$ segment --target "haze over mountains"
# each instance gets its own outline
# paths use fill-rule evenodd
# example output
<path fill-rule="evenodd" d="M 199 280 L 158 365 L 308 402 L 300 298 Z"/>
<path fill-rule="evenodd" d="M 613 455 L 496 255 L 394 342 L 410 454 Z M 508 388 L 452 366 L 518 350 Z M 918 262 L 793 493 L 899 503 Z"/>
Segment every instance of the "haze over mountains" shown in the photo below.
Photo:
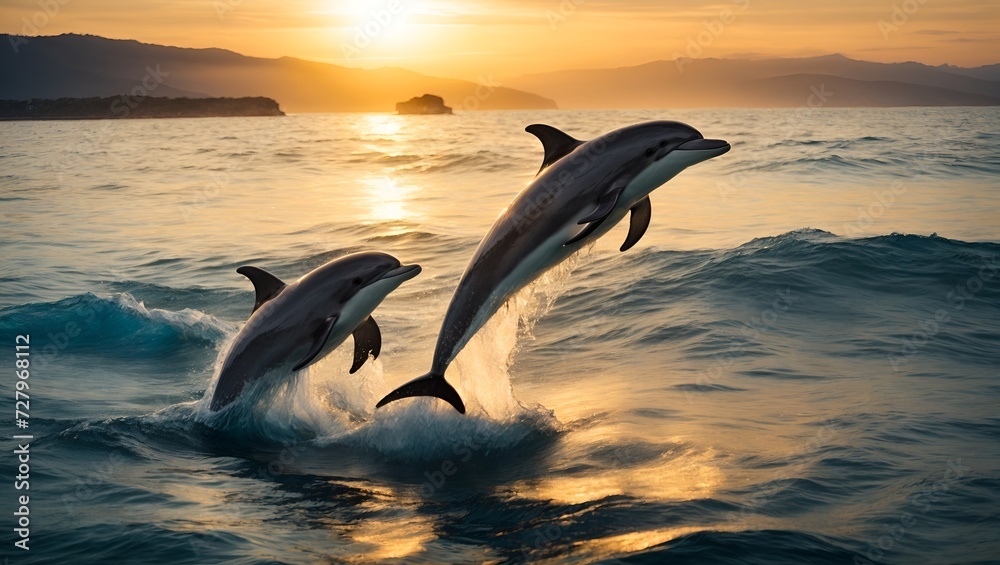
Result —
<path fill-rule="evenodd" d="M 146 44 L 130 40 L 115 40 L 86 35 L 65 34 L 30 38 L 20 45 L 16 54 L 9 48 L 10 36 L 0 36 L 0 99 L 116 96 L 142 88 L 151 96 L 190 97 L 232 97 L 263 96 L 277 100 L 283 110 L 293 112 L 365 111 L 392 112 L 397 102 L 427 93 L 439 95 L 456 108 L 481 109 L 554 108 L 555 102 L 539 96 L 489 84 L 489 77 L 484 77 L 483 84 L 459 80 L 426 76 L 405 69 L 387 68 L 372 70 L 356 69 L 286 57 L 275 59 L 248 57 L 224 49 L 193 49 Z"/>
<path fill-rule="evenodd" d="M 562 108 L 734 107 L 770 107 L 825 106 L 830 107 L 879 106 L 1000 105 L 1000 65 L 967 69 L 946 66 L 934 67 L 912 62 L 889 64 L 852 60 L 840 54 L 820 57 L 758 60 L 706 59 L 674 61 L 658 61 L 638 66 L 608 69 L 573 70 L 527 75 L 505 81 L 505 85 L 539 94 L 556 100 Z"/>
<path fill-rule="evenodd" d="M 142 89 L 151 96 L 224 97 L 265 96 L 275 99 L 288 112 L 392 111 L 396 102 L 426 93 L 439 95 L 458 110 L 491 109 L 598 108 L 926 106 L 1000 105 L 1000 64 L 969 69 L 945 65 L 936 67 L 911 62 L 888 64 L 859 61 L 839 55 L 792 59 L 708 59 L 654 62 L 631 67 L 573 70 L 526 75 L 508 80 L 500 87 L 484 76 L 481 83 L 428 76 L 398 68 L 358 69 L 285 57 L 274 59 L 249 57 L 221 49 L 193 49 L 145 44 L 129 40 L 113 40 L 94 36 L 68 34 L 19 40 L 19 50 L 0 48 L 0 99 L 114 96 Z M 11 43 L 11 36 L 2 35 L 0 42 Z"/>

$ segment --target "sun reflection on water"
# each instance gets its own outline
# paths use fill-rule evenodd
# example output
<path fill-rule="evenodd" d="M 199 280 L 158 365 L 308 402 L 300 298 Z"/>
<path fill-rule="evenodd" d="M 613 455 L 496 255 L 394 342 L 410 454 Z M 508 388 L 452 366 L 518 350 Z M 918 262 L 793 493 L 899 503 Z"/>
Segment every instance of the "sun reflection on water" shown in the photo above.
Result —
<path fill-rule="evenodd" d="M 410 206 L 413 194 L 420 190 L 417 186 L 401 184 L 398 180 L 387 176 L 359 179 L 366 194 L 366 199 L 370 206 L 369 217 L 374 220 L 379 221 L 409 220 L 419 216 Z"/>
<path fill-rule="evenodd" d="M 406 118 L 392 114 L 365 114 L 355 127 L 363 134 L 381 137 L 398 138 Z"/>
<path fill-rule="evenodd" d="M 649 500 L 682 501 L 712 497 L 723 481 L 723 474 L 720 468 L 711 462 L 717 458 L 712 450 L 697 453 L 692 450 L 681 454 L 666 453 L 652 461 L 643 464 L 609 468 L 599 471 L 591 467 L 582 472 L 557 474 L 518 483 L 513 489 L 519 496 L 539 500 L 549 500 L 567 504 L 577 504 L 622 495 Z"/>

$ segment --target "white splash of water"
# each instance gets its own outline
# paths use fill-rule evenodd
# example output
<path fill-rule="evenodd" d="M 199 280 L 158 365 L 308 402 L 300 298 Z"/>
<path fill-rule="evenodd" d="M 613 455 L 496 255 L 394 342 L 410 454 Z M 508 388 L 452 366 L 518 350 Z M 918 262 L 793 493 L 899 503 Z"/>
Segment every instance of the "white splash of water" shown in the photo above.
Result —
<path fill-rule="evenodd" d="M 350 365 L 350 348 L 342 346 L 315 365 L 294 375 L 268 375 L 249 385 L 234 405 L 217 414 L 208 408 L 230 340 L 221 348 L 211 384 L 195 409 L 195 420 L 231 430 L 251 430 L 277 441 L 292 436 L 314 438 L 318 445 L 347 444 L 405 458 L 432 457 L 447 452 L 472 437 L 486 449 L 502 449 L 516 444 L 528 435 L 555 432 L 561 427 L 551 412 L 539 405 L 526 405 L 516 398 L 512 385 L 511 367 L 519 347 L 533 338 L 531 332 L 536 322 L 550 310 L 566 287 L 566 282 L 573 270 L 591 255 L 592 245 L 547 272 L 511 298 L 470 341 L 454 363 L 449 378 L 467 404 L 467 414 L 462 416 L 441 400 L 430 398 L 409 399 L 375 410 L 374 405 L 388 389 L 381 360 L 370 360 L 353 376 L 344 369 Z"/>

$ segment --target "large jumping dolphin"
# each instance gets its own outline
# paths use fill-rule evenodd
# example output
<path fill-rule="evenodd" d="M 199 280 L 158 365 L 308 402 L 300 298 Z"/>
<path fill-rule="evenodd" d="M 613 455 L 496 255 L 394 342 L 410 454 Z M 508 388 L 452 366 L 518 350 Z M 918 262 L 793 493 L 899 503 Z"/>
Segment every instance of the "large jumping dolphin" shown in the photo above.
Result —
<path fill-rule="evenodd" d="M 355 347 L 352 374 L 371 356 L 377 358 L 381 348 L 381 333 L 371 313 L 397 286 L 421 273 L 418 265 L 403 265 L 391 255 L 374 252 L 363 252 L 349 255 L 330 262 L 310 272 L 291 284 L 286 284 L 268 272 L 252 266 L 240 267 L 237 272 L 248 277 L 255 287 L 256 298 L 252 315 L 235 338 L 225 358 L 211 404 L 211 410 L 218 411 L 236 399 L 247 384 L 269 372 L 287 370 L 298 371 L 321 359 L 353 334 Z"/>
<path fill-rule="evenodd" d="M 377 403 L 377 408 L 404 397 L 433 396 L 446 401 L 462 414 L 466 408 L 458 393 L 443 377 L 446 369 L 471 338 L 512 295 L 552 267 L 610 230 L 631 211 L 630 227 L 621 252 L 633 247 L 646 231 L 651 217 L 650 193 L 688 167 L 728 152 L 730 145 L 723 140 L 707 139 L 689 125 L 673 121 L 652 121 L 624 127 L 584 143 L 549 125 L 533 124 L 525 129 L 540 139 L 545 156 L 538 174 L 501 214 L 481 242 L 460 281 L 448 309 L 439 334 L 430 372 L 397 388 Z"/>

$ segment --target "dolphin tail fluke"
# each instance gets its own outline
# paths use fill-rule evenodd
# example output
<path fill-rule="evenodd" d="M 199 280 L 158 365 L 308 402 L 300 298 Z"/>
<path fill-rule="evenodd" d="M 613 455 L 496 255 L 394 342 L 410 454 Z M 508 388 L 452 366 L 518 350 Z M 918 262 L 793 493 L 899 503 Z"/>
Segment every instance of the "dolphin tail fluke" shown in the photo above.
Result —
<path fill-rule="evenodd" d="M 427 396 L 439 398 L 447 402 L 461 414 L 465 414 L 465 406 L 458 392 L 447 382 L 442 374 L 429 373 L 403 385 L 390 393 L 377 403 L 376 409 L 397 400 L 410 397 Z"/>

